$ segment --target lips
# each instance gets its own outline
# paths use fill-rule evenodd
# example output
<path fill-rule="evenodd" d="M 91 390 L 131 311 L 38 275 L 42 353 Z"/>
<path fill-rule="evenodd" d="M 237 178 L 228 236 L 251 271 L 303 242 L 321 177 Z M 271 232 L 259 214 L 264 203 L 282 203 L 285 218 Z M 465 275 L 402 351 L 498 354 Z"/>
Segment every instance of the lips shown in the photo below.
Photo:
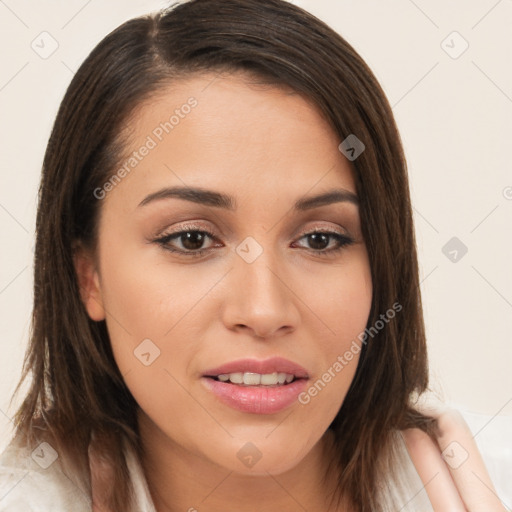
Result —
<path fill-rule="evenodd" d="M 306 388 L 309 376 L 305 368 L 291 361 L 278 357 L 260 361 L 251 358 L 229 362 L 218 367 L 207 370 L 203 375 L 201 380 L 206 390 L 212 393 L 223 404 L 245 413 L 262 414 L 275 414 L 288 408 L 294 404 L 298 405 L 298 396 Z M 253 378 L 258 375 L 271 377 L 269 374 L 286 375 L 286 380 L 276 385 L 261 385 L 257 384 L 247 385 L 243 382 L 235 383 L 225 377 L 241 376 Z"/>
<path fill-rule="evenodd" d="M 228 362 L 218 367 L 206 370 L 203 374 L 204 377 L 217 377 L 221 375 L 236 373 L 254 373 L 264 375 L 264 374 L 281 373 L 294 375 L 295 378 L 309 378 L 307 370 L 298 364 L 286 359 L 279 357 L 275 357 L 261 361 L 254 359 L 244 359 Z"/>

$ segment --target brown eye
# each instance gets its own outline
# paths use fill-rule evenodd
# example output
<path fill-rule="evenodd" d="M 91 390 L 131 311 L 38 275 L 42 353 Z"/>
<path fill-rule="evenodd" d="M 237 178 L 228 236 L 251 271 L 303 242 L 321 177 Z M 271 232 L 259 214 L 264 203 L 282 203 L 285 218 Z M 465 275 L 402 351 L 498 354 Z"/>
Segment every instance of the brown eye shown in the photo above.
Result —
<path fill-rule="evenodd" d="M 184 229 L 163 236 L 153 241 L 160 245 L 166 250 L 186 256 L 199 256 L 210 250 L 212 248 L 203 246 L 208 239 L 215 240 L 214 234 L 206 230 L 192 229 Z"/>
<path fill-rule="evenodd" d="M 346 235 L 337 232 L 329 231 L 316 231 L 304 234 L 300 239 L 306 239 L 309 246 L 309 251 L 320 254 L 330 254 L 335 253 L 347 246 L 352 244 L 354 240 Z M 335 246 L 329 249 L 328 248 L 333 239 L 335 242 Z"/>
<path fill-rule="evenodd" d="M 176 235 L 171 239 L 178 239 L 181 243 L 183 247 L 187 250 L 193 251 L 201 249 L 205 241 L 205 233 L 197 231 L 187 231 Z"/>
<path fill-rule="evenodd" d="M 308 242 L 311 248 L 315 250 L 323 250 L 328 247 L 330 239 L 330 235 L 323 233 L 314 233 L 307 235 Z"/>

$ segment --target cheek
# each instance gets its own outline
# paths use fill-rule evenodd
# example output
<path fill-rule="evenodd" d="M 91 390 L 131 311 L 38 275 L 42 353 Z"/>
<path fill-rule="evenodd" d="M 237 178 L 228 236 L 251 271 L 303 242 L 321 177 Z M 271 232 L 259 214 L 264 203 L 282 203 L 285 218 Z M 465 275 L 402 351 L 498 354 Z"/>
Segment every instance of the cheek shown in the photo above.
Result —
<path fill-rule="evenodd" d="M 309 279 L 302 279 L 303 285 L 299 293 L 306 298 L 306 304 L 321 322 L 324 341 L 322 345 L 331 354 L 343 349 L 366 328 L 371 307 L 373 290 L 370 270 L 366 251 L 360 249 L 342 266 L 327 268 L 322 275 L 310 277 Z M 312 332 L 312 339 L 316 338 Z"/>
<path fill-rule="evenodd" d="M 323 326 L 320 337 L 318 331 L 310 333 L 311 339 L 316 340 L 315 355 L 321 363 L 317 368 L 317 372 L 306 391 L 299 397 L 299 401 L 316 421 L 326 427 L 334 418 L 342 404 L 356 372 L 362 346 L 362 341 L 367 324 L 372 302 L 372 280 L 366 253 L 364 252 L 343 269 L 332 275 L 329 286 L 325 286 L 325 278 L 320 289 L 314 287 L 314 280 L 310 281 L 302 293 L 308 297 L 308 303 L 316 306 L 314 311 L 321 321 Z"/>
<path fill-rule="evenodd" d="M 156 262 L 153 250 L 142 250 L 134 244 L 132 248 L 121 240 L 105 250 L 101 270 L 104 277 L 102 284 L 102 296 L 106 311 L 108 328 L 114 353 L 119 366 L 128 369 L 134 364 L 133 352 L 146 339 L 151 340 L 165 357 L 165 345 L 169 339 L 173 339 L 173 345 L 179 358 L 184 358 L 188 351 L 176 346 L 182 343 L 189 346 L 194 330 L 200 327 L 196 317 L 203 306 L 202 302 L 222 275 L 221 271 L 204 270 L 194 269 L 193 265 L 172 265 L 164 261 L 161 257 Z"/>
<path fill-rule="evenodd" d="M 107 324 L 114 358 L 128 388 L 136 401 L 149 417 L 157 419 L 160 426 L 176 425 L 176 411 L 188 411 L 192 417 L 200 418 L 203 423 L 209 419 L 204 417 L 204 411 L 197 402 L 191 399 L 184 376 L 197 351 L 193 341 L 201 339 L 200 324 L 197 320 L 201 297 L 204 297 L 214 280 L 211 275 L 208 280 L 198 279 L 191 266 L 181 269 L 176 265 L 156 264 L 145 255 L 152 251 L 123 250 L 113 251 L 103 261 L 102 272 L 105 277 L 103 284 L 103 296 L 107 313 Z M 192 421 L 187 428 L 194 430 Z"/>

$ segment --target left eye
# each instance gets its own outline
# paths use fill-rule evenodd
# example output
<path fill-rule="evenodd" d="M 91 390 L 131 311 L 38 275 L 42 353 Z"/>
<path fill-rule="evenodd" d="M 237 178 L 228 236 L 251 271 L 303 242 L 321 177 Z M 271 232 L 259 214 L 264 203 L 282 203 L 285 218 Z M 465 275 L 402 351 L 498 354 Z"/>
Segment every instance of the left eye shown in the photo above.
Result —
<path fill-rule="evenodd" d="M 186 256 L 199 256 L 210 250 L 212 247 L 202 248 L 206 239 L 216 240 L 213 233 L 204 230 L 188 229 L 166 235 L 154 241 L 165 249 L 171 252 Z M 336 252 L 353 243 L 355 241 L 348 236 L 334 231 L 315 231 L 303 234 L 298 240 L 306 239 L 312 247 L 305 249 L 316 254 L 325 255 Z M 175 240 L 179 241 L 182 247 L 174 248 L 170 242 Z M 335 247 L 328 248 L 332 241 L 335 241 Z"/>
<path fill-rule="evenodd" d="M 304 238 L 313 246 L 311 250 L 314 252 L 327 253 L 336 252 L 353 243 L 353 239 L 346 235 L 337 232 L 327 231 L 313 231 L 302 236 L 301 239 Z M 334 248 L 327 249 L 331 240 L 334 240 L 336 244 Z"/>

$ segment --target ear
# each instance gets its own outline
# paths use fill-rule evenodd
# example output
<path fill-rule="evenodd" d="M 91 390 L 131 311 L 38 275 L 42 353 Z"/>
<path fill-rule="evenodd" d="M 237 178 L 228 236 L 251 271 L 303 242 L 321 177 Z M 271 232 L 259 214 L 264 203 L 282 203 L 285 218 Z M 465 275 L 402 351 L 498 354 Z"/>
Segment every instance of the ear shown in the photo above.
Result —
<path fill-rule="evenodd" d="M 73 252 L 73 259 L 81 295 L 81 299 L 85 307 L 90 318 L 95 321 L 101 321 L 105 319 L 105 314 L 98 270 L 93 255 L 80 244 L 76 243 L 74 247 Z"/>

